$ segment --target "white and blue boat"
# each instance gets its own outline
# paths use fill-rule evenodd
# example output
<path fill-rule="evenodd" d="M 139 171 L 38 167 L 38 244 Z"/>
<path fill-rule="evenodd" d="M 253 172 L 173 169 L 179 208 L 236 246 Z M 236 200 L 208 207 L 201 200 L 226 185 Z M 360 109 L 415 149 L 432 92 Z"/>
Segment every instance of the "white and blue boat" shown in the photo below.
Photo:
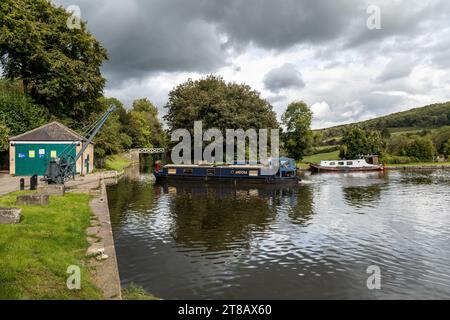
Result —
<path fill-rule="evenodd" d="M 162 167 L 156 166 L 154 173 L 157 181 L 180 180 L 215 181 L 224 181 L 243 182 L 271 184 L 280 183 L 293 183 L 298 182 L 296 163 L 294 159 L 284 157 L 277 159 L 269 159 L 268 165 L 236 164 L 208 164 L 186 165 L 169 164 Z"/>

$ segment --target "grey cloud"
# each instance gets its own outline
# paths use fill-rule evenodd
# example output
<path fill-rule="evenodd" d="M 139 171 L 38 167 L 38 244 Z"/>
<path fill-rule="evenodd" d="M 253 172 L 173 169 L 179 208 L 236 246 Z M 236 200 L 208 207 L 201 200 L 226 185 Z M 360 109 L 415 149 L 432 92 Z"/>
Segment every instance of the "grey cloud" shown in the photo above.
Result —
<path fill-rule="evenodd" d="M 338 36 L 346 27 L 346 22 L 355 12 L 355 0 L 326 1 L 268 0 L 229 0 L 225 1 L 183 0 L 129 0 L 125 2 L 117 0 L 54 0 L 54 2 L 66 6 L 77 4 L 81 8 L 82 19 L 87 20 L 89 28 L 108 50 L 111 60 L 105 63 L 104 71 L 114 86 L 126 80 L 143 78 L 154 72 L 192 71 L 205 73 L 214 71 L 223 66 L 227 65 L 232 54 L 244 50 L 249 42 L 261 47 L 281 49 L 303 42 L 321 42 Z"/>
<path fill-rule="evenodd" d="M 264 84 L 267 89 L 273 92 L 278 92 L 284 89 L 295 88 L 301 88 L 305 87 L 305 83 L 300 72 L 297 69 L 295 65 L 287 63 L 278 68 L 273 69 L 266 74 L 264 80 Z"/>
<path fill-rule="evenodd" d="M 409 55 L 405 55 L 401 54 L 403 55 L 398 55 L 392 58 L 387 64 L 384 69 L 378 77 L 377 80 L 380 81 L 388 81 L 405 77 L 407 77 L 410 75 L 414 68 L 418 63 L 417 59 Z"/>
<path fill-rule="evenodd" d="M 119 85 L 128 79 L 142 79 L 153 73 L 163 71 L 170 72 L 183 71 L 212 72 L 227 64 L 228 54 L 225 41 L 220 37 L 216 27 L 201 17 L 195 7 L 195 2 L 190 0 L 182 1 L 172 1 L 154 0 L 150 1 L 138 0 L 121 1 L 117 0 L 60 0 L 54 1 L 67 7 L 75 3 L 80 7 L 83 20 L 87 20 L 89 28 L 108 50 L 110 60 L 105 63 L 104 71 L 113 86 Z"/>
<path fill-rule="evenodd" d="M 231 57 L 251 44 L 268 49 L 282 50 L 300 43 L 327 48 L 332 51 L 339 50 L 339 44 L 346 43 L 348 48 L 395 35 L 414 34 L 419 27 L 423 27 L 430 23 L 437 24 L 448 18 L 445 9 L 449 11 L 447 1 L 436 1 L 425 7 L 419 1 L 405 4 L 392 4 L 382 1 L 382 30 L 368 30 L 365 25 L 367 17 L 366 8 L 370 1 L 344 0 L 319 0 L 315 1 L 285 0 L 208 0 L 107 0 L 53 0 L 59 4 L 80 6 L 83 19 L 87 20 L 90 29 L 109 51 L 110 61 L 105 64 L 104 70 L 113 85 L 119 84 L 126 79 L 138 79 L 143 78 L 154 72 L 194 71 L 203 73 L 212 72 L 228 64 Z M 443 15 L 440 19 L 431 19 L 437 14 Z"/>
<path fill-rule="evenodd" d="M 318 0 L 314 1 L 280 0 L 276 1 L 270 0 L 230 0 L 228 1 L 205 1 L 205 19 L 219 25 L 220 29 L 230 37 L 232 41 L 247 43 L 254 43 L 263 48 L 275 49 L 283 49 L 299 43 L 310 42 L 321 42 L 338 37 L 347 29 L 349 20 L 358 12 L 358 0 Z"/>
<path fill-rule="evenodd" d="M 375 1 L 371 3 L 379 6 L 381 19 L 381 29 L 368 29 L 366 23 L 369 16 L 366 12 L 367 5 L 361 8 L 365 9 L 352 22 L 352 29 L 357 32 L 348 34 L 346 42 L 346 47 L 355 47 L 371 43 L 379 42 L 390 37 L 394 37 L 403 38 L 411 40 L 419 33 L 425 32 L 434 28 L 439 28 L 443 23 L 447 24 L 448 19 L 450 15 L 450 6 L 448 1 L 438 0 L 426 2 L 421 0 L 411 0 L 406 3 L 390 1 L 389 2 L 379 1 Z"/>

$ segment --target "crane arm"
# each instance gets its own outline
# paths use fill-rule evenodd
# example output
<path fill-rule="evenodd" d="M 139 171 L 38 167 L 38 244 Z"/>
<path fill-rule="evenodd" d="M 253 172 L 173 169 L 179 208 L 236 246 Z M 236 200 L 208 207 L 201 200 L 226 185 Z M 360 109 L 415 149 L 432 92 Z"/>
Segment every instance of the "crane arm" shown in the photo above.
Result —
<path fill-rule="evenodd" d="M 111 113 L 112 113 L 118 108 L 114 105 L 112 106 L 111 106 L 97 122 L 97 123 L 91 131 L 92 131 L 87 138 L 86 142 L 82 145 L 82 149 L 78 152 L 75 158 L 75 162 L 79 161 L 78 160 L 83 154 L 86 149 L 92 142 L 94 138 L 98 132 L 102 127 L 109 117 Z"/>

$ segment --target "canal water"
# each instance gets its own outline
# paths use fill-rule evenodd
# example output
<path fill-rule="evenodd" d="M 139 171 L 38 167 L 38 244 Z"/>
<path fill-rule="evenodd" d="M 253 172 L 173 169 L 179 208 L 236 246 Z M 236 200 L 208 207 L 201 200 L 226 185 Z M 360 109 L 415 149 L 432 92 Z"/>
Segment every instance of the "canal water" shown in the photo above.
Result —
<path fill-rule="evenodd" d="M 361 173 L 305 175 L 302 183 L 295 187 L 253 186 L 235 186 L 228 184 L 181 183 L 166 185 L 154 184 L 150 175 L 133 173 L 108 189 L 109 202 L 121 279 L 124 286 L 132 283 L 142 286 L 149 292 L 163 299 L 375 299 L 450 298 L 450 171 L 417 172 Z M 376 272 L 379 267 L 381 289 L 373 289 L 377 284 Z"/>

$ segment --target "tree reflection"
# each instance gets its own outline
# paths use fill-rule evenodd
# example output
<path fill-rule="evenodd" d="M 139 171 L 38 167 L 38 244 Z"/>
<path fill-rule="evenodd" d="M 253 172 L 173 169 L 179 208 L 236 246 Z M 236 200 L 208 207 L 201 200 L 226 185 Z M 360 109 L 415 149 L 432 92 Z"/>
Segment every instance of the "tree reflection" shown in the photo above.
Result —
<path fill-rule="evenodd" d="M 123 177 L 117 185 L 111 186 L 108 187 L 108 202 L 111 220 L 113 228 L 120 227 L 127 217 L 129 210 L 133 210 L 134 214 L 147 214 L 153 207 L 157 193 L 154 192 L 152 183 L 140 182 L 128 177 Z"/>
<path fill-rule="evenodd" d="M 278 206 L 288 199 L 293 200 L 296 196 L 293 188 L 278 186 L 242 186 L 236 187 L 232 185 L 222 184 L 186 183 L 174 183 L 163 186 L 165 192 L 173 194 L 170 206 L 170 212 L 173 222 L 171 230 L 173 237 L 177 243 L 190 247 L 196 245 L 204 245 L 208 251 L 216 251 L 225 250 L 238 243 L 247 248 L 255 232 L 262 232 L 266 230 L 276 217 Z"/>
<path fill-rule="evenodd" d="M 360 207 L 369 205 L 379 200 L 381 195 L 382 188 L 380 184 L 376 184 L 368 186 L 358 186 L 344 187 L 343 190 L 344 198 L 347 204 L 352 205 L 350 206 Z"/>
<path fill-rule="evenodd" d="M 310 219 L 314 212 L 314 208 L 313 191 L 311 185 L 300 185 L 296 190 L 296 194 L 291 197 L 291 199 L 295 199 L 295 204 L 292 205 L 289 211 L 289 216 L 293 224 L 303 224 Z"/>

